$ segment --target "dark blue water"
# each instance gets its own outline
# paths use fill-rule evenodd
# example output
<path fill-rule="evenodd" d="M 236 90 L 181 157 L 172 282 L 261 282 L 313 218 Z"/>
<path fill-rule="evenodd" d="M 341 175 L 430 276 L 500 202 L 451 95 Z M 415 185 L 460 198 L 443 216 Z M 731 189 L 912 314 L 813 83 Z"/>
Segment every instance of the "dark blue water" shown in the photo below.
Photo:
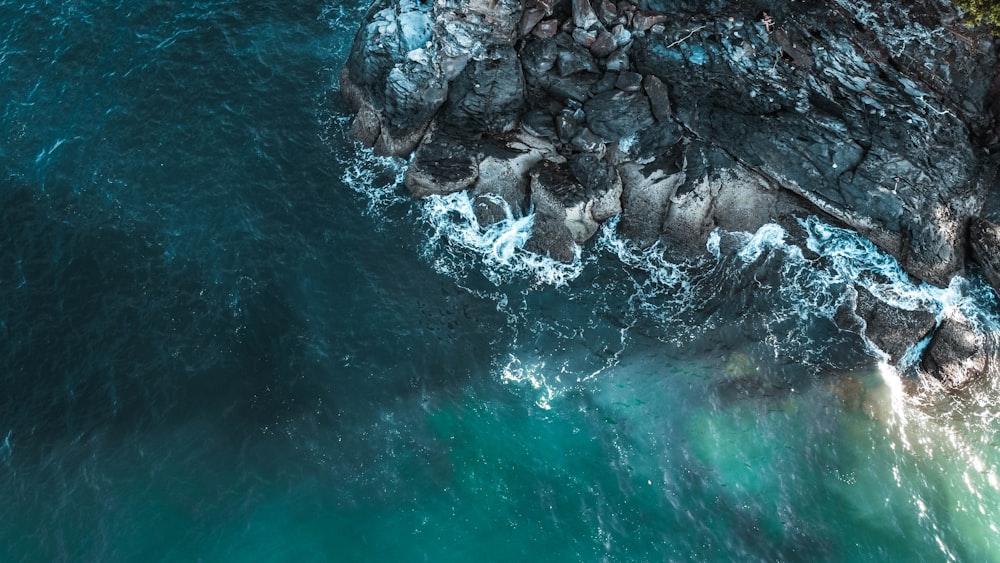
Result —
<path fill-rule="evenodd" d="M 396 183 L 399 163 L 377 159 L 351 142 L 336 79 L 365 6 L 358 2 L 74 2 L 21 4 L 0 0 L 0 387 L 0 561 L 22 561 L 654 560 L 1000 560 L 996 374 L 963 397 L 903 397 L 898 378 L 859 335 L 840 331 L 829 318 L 850 297 L 848 268 L 890 269 L 852 234 L 835 232 L 827 242 L 855 261 L 840 263 L 818 245 L 811 254 L 785 244 L 776 226 L 751 236 L 721 233 L 716 261 L 680 265 L 628 247 L 608 228 L 575 265 L 559 266 L 515 248 L 530 220 L 480 231 L 459 197 L 413 204 Z M 996 305 L 975 279 L 938 293 L 885 277 L 885 292 L 970 311 L 989 324 Z"/>

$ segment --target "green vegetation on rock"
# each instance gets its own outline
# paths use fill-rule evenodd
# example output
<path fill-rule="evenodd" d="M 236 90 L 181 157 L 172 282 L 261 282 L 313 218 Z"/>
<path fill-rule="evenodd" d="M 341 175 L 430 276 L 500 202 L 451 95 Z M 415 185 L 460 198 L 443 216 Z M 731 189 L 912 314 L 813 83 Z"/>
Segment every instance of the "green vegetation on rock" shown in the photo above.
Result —
<path fill-rule="evenodd" d="M 965 12 L 967 21 L 973 24 L 981 24 L 986 23 L 1000 27 L 1000 0 L 955 0 L 955 4 Z"/>

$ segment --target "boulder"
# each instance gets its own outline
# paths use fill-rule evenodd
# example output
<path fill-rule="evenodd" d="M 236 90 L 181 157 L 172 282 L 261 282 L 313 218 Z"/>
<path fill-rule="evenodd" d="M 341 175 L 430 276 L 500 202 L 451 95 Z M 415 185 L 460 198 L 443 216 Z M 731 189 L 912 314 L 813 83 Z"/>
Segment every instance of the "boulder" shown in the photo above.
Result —
<path fill-rule="evenodd" d="M 661 228 L 663 238 L 676 252 L 695 255 L 704 253 L 710 233 L 717 228 L 752 233 L 768 223 L 777 223 L 788 228 L 794 228 L 796 217 L 804 217 L 815 213 L 808 202 L 782 189 L 751 169 L 733 161 L 729 154 L 710 145 L 693 142 L 686 148 L 684 155 L 685 180 L 671 197 L 667 216 Z"/>
<path fill-rule="evenodd" d="M 436 125 L 429 131 L 416 151 L 405 173 L 404 182 L 414 197 L 421 198 L 431 195 L 443 195 L 464 190 L 472 186 L 479 177 L 479 147 L 477 142 L 457 132 Z"/>
<path fill-rule="evenodd" d="M 572 8 L 573 22 L 576 27 L 585 30 L 591 29 L 600 25 L 597 15 L 592 6 L 589 0 L 572 0 Z"/>
<path fill-rule="evenodd" d="M 448 102 L 441 112 L 441 121 L 450 126 L 488 135 L 508 132 L 514 129 L 523 110 L 525 94 L 523 73 L 514 48 L 509 46 L 500 46 L 490 51 L 489 55 L 469 63 L 457 78 L 450 85 Z"/>
<path fill-rule="evenodd" d="M 527 211 L 528 203 L 528 172 L 544 159 L 555 157 L 555 147 L 550 141 L 521 132 L 516 137 L 510 138 L 501 144 L 496 142 L 484 144 L 478 166 L 478 176 L 471 192 L 474 202 L 475 211 L 480 225 L 489 225 L 508 218 L 508 214 L 519 216 Z"/>
<path fill-rule="evenodd" d="M 586 115 L 588 128 L 608 142 L 615 142 L 625 137 L 629 137 L 649 128 L 653 125 L 654 119 L 649 100 L 642 92 L 627 92 L 619 90 L 612 90 L 595 96 L 584 104 L 583 108 Z"/>
<path fill-rule="evenodd" d="M 631 161 L 617 166 L 623 184 L 622 215 L 617 228 L 622 235 L 643 245 L 650 245 L 659 239 L 668 214 L 671 200 L 679 187 L 685 182 L 686 177 L 683 171 L 679 169 L 671 173 L 663 167 L 655 166 L 643 166 Z"/>
<path fill-rule="evenodd" d="M 576 247 L 590 239 L 597 232 L 601 221 L 620 212 L 621 183 L 589 188 L 577 183 L 569 163 L 544 160 L 531 170 L 530 196 L 535 215 L 535 229 L 528 245 L 529 249 L 540 251 L 558 260 L 570 261 L 576 256 Z M 602 167 L 599 163 L 587 162 L 574 165 L 579 170 Z"/>
<path fill-rule="evenodd" d="M 921 310 L 906 310 L 893 307 L 878 299 L 863 287 L 856 287 L 855 312 L 858 318 L 864 321 L 864 325 L 855 325 L 841 321 L 845 328 L 857 329 L 873 344 L 888 355 L 891 364 L 896 366 L 910 348 L 928 336 L 937 324 L 936 316 L 932 312 Z"/>
<path fill-rule="evenodd" d="M 955 312 L 945 318 L 934 333 L 922 359 L 922 368 L 942 383 L 946 388 L 954 390 L 962 388 L 986 374 L 990 370 L 991 359 L 996 353 L 986 335 L 976 330 L 961 313 Z"/>

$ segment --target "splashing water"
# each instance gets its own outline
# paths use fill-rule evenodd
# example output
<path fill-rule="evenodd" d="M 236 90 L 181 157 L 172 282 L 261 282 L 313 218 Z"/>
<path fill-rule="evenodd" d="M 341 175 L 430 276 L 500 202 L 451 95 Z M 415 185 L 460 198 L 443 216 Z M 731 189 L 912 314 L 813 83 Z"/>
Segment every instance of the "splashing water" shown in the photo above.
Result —
<path fill-rule="evenodd" d="M 463 277 L 471 266 L 479 267 L 494 284 L 501 284 L 515 277 L 522 277 L 541 285 L 564 286 L 579 275 L 584 267 L 580 248 L 576 247 L 574 260 L 566 264 L 523 249 L 532 233 L 534 215 L 516 216 L 505 202 L 500 202 L 506 218 L 485 228 L 481 226 L 475 213 L 471 197 L 465 191 L 447 195 L 428 197 L 423 200 L 422 217 L 432 231 L 423 252 L 439 272 Z"/>

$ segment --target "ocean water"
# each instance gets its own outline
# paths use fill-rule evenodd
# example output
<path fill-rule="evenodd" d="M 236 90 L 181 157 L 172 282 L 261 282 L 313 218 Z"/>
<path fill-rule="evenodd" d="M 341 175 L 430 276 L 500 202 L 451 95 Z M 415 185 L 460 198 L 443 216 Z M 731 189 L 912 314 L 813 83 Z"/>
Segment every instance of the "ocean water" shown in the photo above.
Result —
<path fill-rule="evenodd" d="M 716 233 L 700 262 L 670 262 L 668 249 L 632 248 L 609 223 L 573 264 L 557 264 L 521 250 L 534 218 L 516 213 L 488 230 L 477 224 L 465 195 L 411 202 L 398 182 L 402 163 L 376 157 L 347 138 L 347 110 L 337 94 L 337 76 L 365 7 L 360 1 L 0 2 L 0 510 L 0 561 L 1000 561 L 1000 374 L 994 372 L 962 394 L 946 394 L 924 381 L 924 392 L 903 394 L 904 380 L 860 334 L 839 330 L 831 318 L 852 302 L 854 282 L 889 302 L 942 314 L 958 308 L 996 339 L 998 302 L 974 271 L 945 290 L 911 284 L 893 261 L 857 236 L 808 217 L 800 226 L 809 242 L 800 247 L 776 224 L 752 233 Z"/>

